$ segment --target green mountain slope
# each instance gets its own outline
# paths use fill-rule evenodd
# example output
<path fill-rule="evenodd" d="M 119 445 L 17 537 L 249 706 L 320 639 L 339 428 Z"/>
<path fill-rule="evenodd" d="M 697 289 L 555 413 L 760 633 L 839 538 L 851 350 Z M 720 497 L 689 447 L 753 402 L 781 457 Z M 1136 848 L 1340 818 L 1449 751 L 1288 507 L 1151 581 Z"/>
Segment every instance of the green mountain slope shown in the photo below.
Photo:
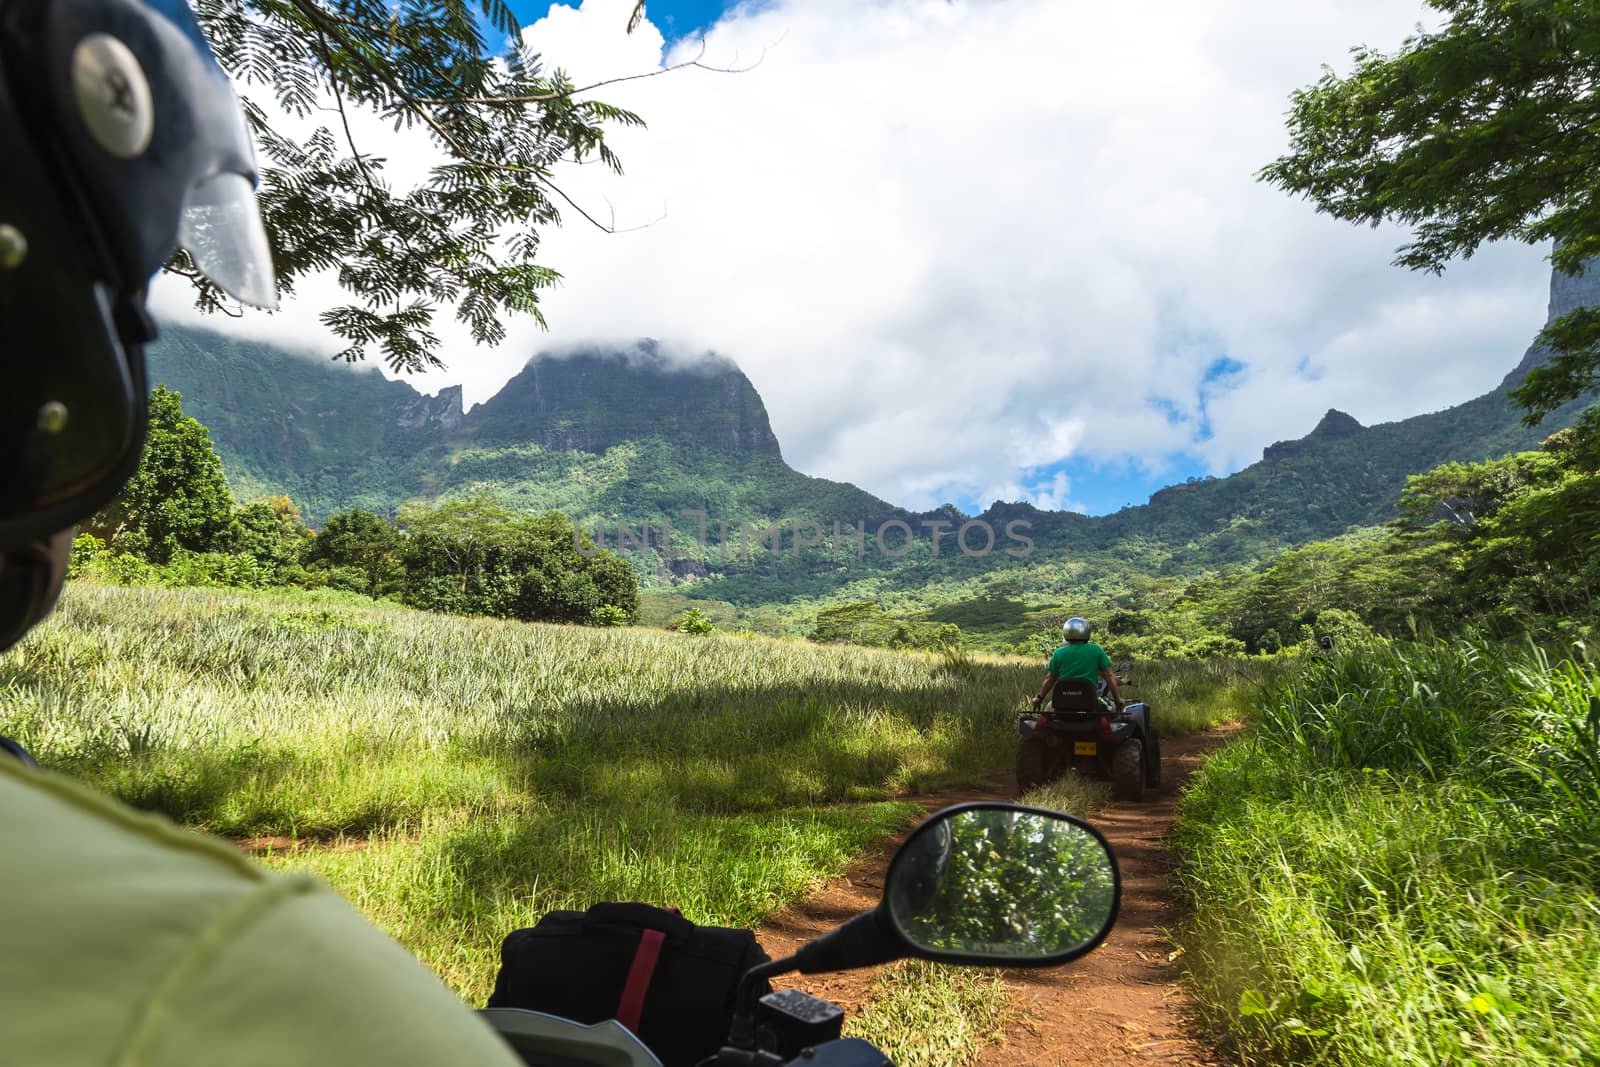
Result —
<path fill-rule="evenodd" d="M 1572 420 L 1581 405 L 1572 404 L 1535 430 L 1522 427 L 1508 391 L 1547 354 L 1532 348 L 1497 390 L 1449 409 L 1368 428 L 1333 410 L 1304 438 L 1269 446 L 1260 461 L 1230 476 L 1168 486 L 1142 505 L 1099 518 L 998 502 L 977 517 L 997 538 L 989 552 L 969 556 L 956 548 L 952 535 L 970 518 L 952 509 L 913 515 L 848 484 L 805 476 L 785 463 L 758 393 L 734 363 L 714 354 L 687 363 L 671 361 L 649 340 L 624 351 L 584 350 L 536 357 L 492 399 L 465 413 L 458 387 L 429 398 L 368 368 L 354 368 L 171 325 L 151 353 L 151 379 L 183 392 L 186 410 L 209 427 L 239 497 L 286 492 L 314 523 L 351 506 L 392 513 L 401 503 L 488 491 L 519 510 L 563 510 L 615 547 L 619 522 L 636 536 L 650 523 L 649 546 L 631 546 L 642 578 L 658 587 L 693 580 L 695 594 L 748 604 L 819 598 L 962 600 L 1003 570 L 1027 588 L 1064 593 L 1105 575 L 1188 575 L 1251 562 L 1290 547 L 1387 520 L 1405 477 L 1449 460 L 1476 460 L 1530 446 Z M 1600 271 L 1581 278 L 1553 278 L 1550 315 L 1600 301 Z M 936 553 L 929 523 L 947 523 Z M 775 552 L 770 543 L 772 522 L 785 525 Z M 804 539 L 822 542 L 795 550 L 795 525 Z M 918 537 L 902 555 L 905 529 Z M 873 535 L 888 522 L 882 547 Z M 986 541 L 980 526 L 969 543 Z"/>

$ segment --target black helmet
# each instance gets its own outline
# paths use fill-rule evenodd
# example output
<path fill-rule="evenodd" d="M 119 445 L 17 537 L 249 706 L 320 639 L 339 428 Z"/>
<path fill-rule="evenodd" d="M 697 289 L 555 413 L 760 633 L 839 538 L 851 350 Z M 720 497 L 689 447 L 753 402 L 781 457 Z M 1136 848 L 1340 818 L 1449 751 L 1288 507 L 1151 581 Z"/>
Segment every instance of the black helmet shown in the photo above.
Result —
<path fill-rule="evenodd" d="M 242 108 L 185 0 L 0 0 L 0 374 L 0 649 L 46 611 L 55 591 L 39 592 L 44 545 L 104 505 L 130 476 L 142 449 L 147 411 L 142 345 L 155 337 L 144 307 L 147 283 L 181 244 L 201 271 L 237 300 L 269 308 L 275 302 L 271 259 L 253 194 L 258 170 Z M 26 618 L 17 618 L 17 604 L 28 600 Z"/>

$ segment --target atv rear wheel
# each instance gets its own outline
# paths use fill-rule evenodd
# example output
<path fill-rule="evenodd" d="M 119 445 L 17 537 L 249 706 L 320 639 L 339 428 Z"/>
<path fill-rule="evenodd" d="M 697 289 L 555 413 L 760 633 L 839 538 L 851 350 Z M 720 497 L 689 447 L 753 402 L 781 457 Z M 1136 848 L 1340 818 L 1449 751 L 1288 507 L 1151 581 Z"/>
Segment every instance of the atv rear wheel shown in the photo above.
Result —
<path fill-rule="evenodd" d="M 1016 773 L 1019 795 L 1024 794 L 1033 789 L 1046 783 L 1048 777 L 1049 753 L 1043 741 L 1037 738 L 1024 738 L 1019 741 L 1016 764 Z"/>
<path fill-rule="evenodd" d="M 1113 754 L 1111 764 L 1111 776 L 1114 796 L 1119 800 L 1140 801 L 1144 798 L 1145 783 L 1144 752 L 1142 739 L 1133 737 L 1122 743 Z"/>

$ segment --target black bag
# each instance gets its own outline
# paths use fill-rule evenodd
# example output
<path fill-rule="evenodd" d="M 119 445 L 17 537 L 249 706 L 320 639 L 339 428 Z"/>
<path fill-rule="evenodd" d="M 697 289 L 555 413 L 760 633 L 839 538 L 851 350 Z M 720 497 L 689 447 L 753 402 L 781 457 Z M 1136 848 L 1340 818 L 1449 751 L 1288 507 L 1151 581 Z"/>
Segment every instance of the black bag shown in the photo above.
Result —
<path fill-rule="evenodd" d="M 501 945 L 502 964 L 488 1006 L 537 1010 L 587 1024 L 616 1018 L 636 1034 L 668 1067 L 692 1067 L 724 1046 L 733 1014 L 739 980 L 748 969 L 770 960 L 749 930 L 698 926 L 675 912 L 639 903 L 601 903 L 584 912 L 554 910 L 532 927 L 512 931 Z M 762 981 L 757 996 L 770 992 L 770 984 Z"/>

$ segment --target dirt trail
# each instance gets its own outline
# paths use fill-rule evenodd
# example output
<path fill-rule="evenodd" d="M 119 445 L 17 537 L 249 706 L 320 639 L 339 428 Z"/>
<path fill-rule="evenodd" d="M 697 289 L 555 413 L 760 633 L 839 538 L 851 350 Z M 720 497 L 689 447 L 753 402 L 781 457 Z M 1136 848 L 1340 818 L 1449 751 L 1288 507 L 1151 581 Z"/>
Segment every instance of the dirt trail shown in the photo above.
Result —
<path fill-rule="evenodd" d="M 1106 835 L 1116 853 L 1122 877 L 1121 909 L 1115 929 L 1094 953 L 1056 969 L 1006 971 L 1007 982 L 1022 1018 L 978 1059 L 979 1067 L 1052 1067 L 1065 1064 L 1102 1065 L 1134 1062 L 1172 1067 L 1210 1067 L 1227 1062 L 1189 1036 L 1191 1007 L 1181 981 L 1181 965 L 1170 958 L 1174 948 L 1160 932 L 1177 920 L 1171 882 L 1173 862 L 1164 845 L 1174 817 L 1177 794 L 1206 755 L 1234 735 L 1238 727 L 1223 727 L 1163 741 L 1164 788 L 1141 804 L 1114 802 L 1089 820 Z M 793 952 L 796 947 L 877 902 L 888 860 L 903 836 L 885 842 L 843 877 L 778 915 L 757 933 L 763 946 L 774 958 Z M 833 975 L 785 977 L 774 985 L 797 984 L 855 1014 L 872 993 L 875 969 Z M 963 801 L 1014 797 L 1013 783 L 1007 779 L 988 790 L 950 791 L 911 798 L 929 812 Z"/>

